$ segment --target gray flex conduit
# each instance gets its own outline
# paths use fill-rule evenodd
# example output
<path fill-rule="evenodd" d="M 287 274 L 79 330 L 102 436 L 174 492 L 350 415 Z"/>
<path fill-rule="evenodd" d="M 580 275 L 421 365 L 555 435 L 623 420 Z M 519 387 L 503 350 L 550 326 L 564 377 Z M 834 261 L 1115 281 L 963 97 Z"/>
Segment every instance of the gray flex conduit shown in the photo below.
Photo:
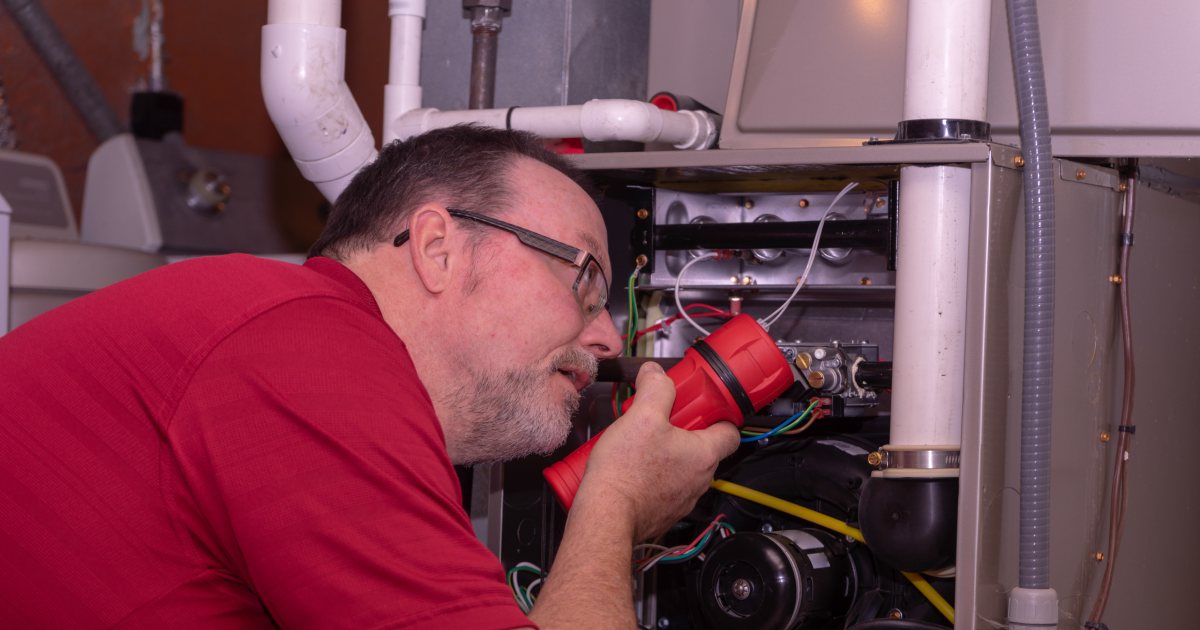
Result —
<path fill-rule="evenodd" d="M 1049 589 L 1050 475 L 1055 270 L 1053 170 L 1048 108 L 1036 5 L 1035 0 L 1006 0 L 1016 84 L 1022 154 L 1025 158 L 1024 179 L 1026 257 L 1022 400 L 1019 559 L 1019 587 L 1033 589 Z"/>
<path fill-rule="evenodd" d="M 84 119 L 90 130 L 100 142 L 122 132 L 122 126 L 91 75 L 62 36 L 55 24 L 37 0 L 4 0 L 5 5 L 33 47 L 48 67 L 68 98 Z"/>

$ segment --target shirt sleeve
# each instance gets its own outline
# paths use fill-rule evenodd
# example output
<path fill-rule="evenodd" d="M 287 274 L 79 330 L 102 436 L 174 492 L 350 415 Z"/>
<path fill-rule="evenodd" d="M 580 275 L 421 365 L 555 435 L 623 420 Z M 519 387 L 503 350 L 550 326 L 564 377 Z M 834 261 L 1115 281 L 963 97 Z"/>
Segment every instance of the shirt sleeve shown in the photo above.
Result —
<path fill-rule="evenodd" d="M 275 622 L 285 627 L 308 628 L 445 627 L 500 628 L 532 627 L 505 586 L 500 562 L 474 537 L 432 405 L 402 344 L 382 321 L 359 307 L 330 297 L 291 301 L 251 320 L 220 342 L 197 369 L 170 420 L 169 439 L 181 481 L 178 496 L 180 529 L 221 569 L 256 592 Z"/>

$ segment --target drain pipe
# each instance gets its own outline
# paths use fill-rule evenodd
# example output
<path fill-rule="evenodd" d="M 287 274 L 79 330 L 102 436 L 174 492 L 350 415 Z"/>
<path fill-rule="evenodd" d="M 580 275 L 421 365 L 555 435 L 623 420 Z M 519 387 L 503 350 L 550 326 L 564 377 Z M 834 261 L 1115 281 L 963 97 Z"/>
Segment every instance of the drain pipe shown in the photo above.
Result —
<path fill-rule="evenodd" d="M 264 100 L 269 115 L 302 175 L 314 184 L 330 202 L 334 202 L 360 168 L 377 157 L 373 136 L 344 80 L 345 30 L 340 28 L 341 0 L 269 0 L 268 23 L 262 28 L 261 81 Z"/>
<path fill-rule="evenodd" d="M 429 108 L 413 110 L 400 117 L 395 126 L 399 137 L 403 139 L 434 129 L 460 124 L 473 123 L 496 128 L 528 131 L 545 138 L 581 138 L 592 141 L 628 141 L 669 143 L 678 149 L 707 149 L 715 145 L 719 128 L 719 118 L 704 111 L 667 111 L 645 102 L 622 99 L 595 99 L 581 105 L 552 106 L 478 110 L 444 111 Z"/>
<path fill-rule="evenodd" d="M 65 40 L 38 0 L 3 0 L 6 6 L 16 22 L 51 72 L 68 98 L 83 118 L 89 129 L 100 144 L 124 131 L 121 124 L 91 75 Z"/>
<path fill-rule="evenodd" d="M 870 456 L 876 467 L 860 498 L 861 530 L 872 551 L 896 568 L 909 571 L 934 571 L 951 567 L 955 562 L 957 526 L 959 461 L 962 422 L 971 169 L 946 165 L 902 167 L 900 175 L 892 408 L 889 443 Z M 896 141 L 987 140 L 986 105 L 990 11 L 989 0 L 909 0 L 904 119 L 898 126 Z"/>
<path fill-rule="evenodd" d="M 389 0 L 388 7 L 391 29 L 389 56 L 389 78 L 384 90 L 384 118 L 382 128 L 382 139 L 385 146 L 398 138 L 395 129 L 395 122 L 400 116 L 421 106 L 422 100 L 422 89 L 420 83 L 420 56 L 422 41 L 422 31 L 426 14 L 426 0 Z"/>
<path fill-rule="evenodd" d="M 1058 600 L 1049 580 L 1050 504 L 1050 474 L 1055 274 L 1053 167 L 1047 96 L 1040 44 L 1040 33 L 1035 0 L 1007 0 L 1007 13 L 1016 86 L 1021 144 L 1025 164 L 1023 172 L 1025 208 L 1025 296 L 1022 397 L 1019 562 L 1019 582 L 1009 595 L 1009 627 L 1015 630 L 1054 627 L 1058 621 Z"/>

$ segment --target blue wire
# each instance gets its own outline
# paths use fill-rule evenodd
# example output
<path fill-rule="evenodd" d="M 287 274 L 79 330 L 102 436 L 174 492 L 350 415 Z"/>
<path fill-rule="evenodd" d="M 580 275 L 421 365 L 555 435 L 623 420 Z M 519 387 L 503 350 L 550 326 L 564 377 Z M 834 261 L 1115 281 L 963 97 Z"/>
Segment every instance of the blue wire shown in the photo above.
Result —
<path fill-rule="evenodd" d="M 753 442 L 772 437 L 778 434 L 790 429 L 793 424 L 797 423 L 810 413 L 815 407 L 818 401 L 814 401 L 805 410 L 790 417 L 766 433 L 759 435 L 747 436 L 740 439 L 742 443 Z"/>

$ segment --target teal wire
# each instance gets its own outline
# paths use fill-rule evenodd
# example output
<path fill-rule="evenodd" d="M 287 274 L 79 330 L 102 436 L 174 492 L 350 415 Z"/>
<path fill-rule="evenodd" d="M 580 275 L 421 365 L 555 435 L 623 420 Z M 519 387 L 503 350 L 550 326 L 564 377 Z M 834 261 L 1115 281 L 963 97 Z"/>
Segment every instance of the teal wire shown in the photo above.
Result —
<path fill-rule="evenodd" d="M 812 411 L 817 405 L 820 400 L 813 400 L 811 404 L 803 411 L 785 420 L 774 428 L 767 432 L 760 435 L 751 434 L 745 431 L 741 432 L 746 436 L 741 439 L 742 443 L 752 442 L 768 438 L 790 430 L 801 423 Z"/>

